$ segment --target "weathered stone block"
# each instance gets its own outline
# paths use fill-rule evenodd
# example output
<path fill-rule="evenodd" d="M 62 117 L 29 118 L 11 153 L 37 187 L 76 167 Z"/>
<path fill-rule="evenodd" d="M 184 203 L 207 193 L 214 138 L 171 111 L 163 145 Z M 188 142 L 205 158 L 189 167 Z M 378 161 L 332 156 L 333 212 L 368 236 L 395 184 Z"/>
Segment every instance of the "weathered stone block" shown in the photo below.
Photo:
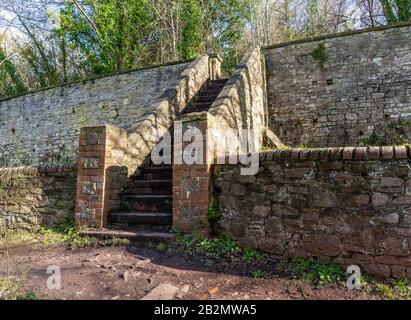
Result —
<path fill-rule="evenodd" d="M 201 184 L 201 178 L 199 177 L 181 177 L 180 180 L 180 189 L 182 193 L 191 192 L 198 192 L 202 191 Z"/>
<path fill-rule="evenodd" d="M 86 144 L 89 145 L 95 145 L 99 144 L 100 133 L 91 131 L 86 133 Z"/>
<path fill-rule="evenodd" d="M 84 182 L 82 186 L 82 193 L 84 194 L 95 195 L 97 192 L 97 183 L 95 182 Z"/>
<path fill-rule="evenodd" d="M 90 220 L 95 220 L 96 216 L 96 209 L 92 208 L 83 207 L 81 208 L 80 217 L 81 219 Z"/>
<path fill-rule="evenodd" d="M 284 252 L 284 245 L 279 241 L 274 239 L 268 238 L 264 238 L 259 240 L 258 247 L 261 250 L 265 252 L 268 252 L 277 255 L 282 255 Z"/>
<path fill-rule="evenodd" d="M 314 207 L 321 207 L 325 208 L 338 207 L 340 202 L 340 201 L 334 192 L 317 190 L 313 195 L 313 200 L 312 202 Z"/>
<path fill-rule="evenodd" d="M 386 205 L 389 199 L 388 195 L 387 195 L 383 193 L 373 193 L 372 196 L 372 205 L 375 207 L 381 207 Z"/>

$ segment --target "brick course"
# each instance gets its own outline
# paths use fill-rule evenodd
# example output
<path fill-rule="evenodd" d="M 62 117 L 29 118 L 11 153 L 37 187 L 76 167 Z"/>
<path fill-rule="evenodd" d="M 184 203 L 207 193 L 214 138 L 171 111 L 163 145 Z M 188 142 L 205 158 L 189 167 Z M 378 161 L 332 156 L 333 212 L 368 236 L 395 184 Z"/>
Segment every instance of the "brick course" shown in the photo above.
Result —
<path fill-rule="evenodd" d="M 53 226 L 65 223 L 74 218 L 74 208 L 76 184 L 76 165 L 49 165 L 36 168 L 31 167 L 11 168 L 0 168 L 0 232 L 3 228 L 14 229 L 19 229 L 36 230 L 41 226 Z"/>

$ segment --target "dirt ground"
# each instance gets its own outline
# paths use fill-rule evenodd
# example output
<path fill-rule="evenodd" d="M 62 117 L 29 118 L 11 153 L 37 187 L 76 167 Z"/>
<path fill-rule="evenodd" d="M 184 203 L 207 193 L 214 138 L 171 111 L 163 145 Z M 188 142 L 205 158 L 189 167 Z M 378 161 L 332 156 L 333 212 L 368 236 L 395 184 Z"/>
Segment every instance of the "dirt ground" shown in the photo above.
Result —
<path fill-rule="evenodd" d="M 11 259 L 5 259 L 5 251 L 0 251 L 0 275 L 4 275 L 8 270 L 27 269 L 24 285 L 25 291 L 33 291 L 38 299 L 105 299 L 109 300 L 126 299 L 140 299 L 144 297 L 151 299 L 228 299 L 232 300 L 269 299 L 380 299 L 377 295 L 369 294 L 356 290 L 350 290 L 343 285 L 334 283 L 316 287 L 303 281 L 284 276 L 273 276 L 267 279 L 256 279 L 251 276 L 238 275 L 234 272 L 213 271 L 193 258 L 187 258 L 176 253 L 163 253 L 147 246 L 121 246 L 88 248 L 69 250 L 64 246 L 45 248 L 34 248 L 27 246 L 12 249 Z M 48 276 L 47 268 L 52 265 L 59 266 L 61 270 L 61 289 L 47 289 Z M 217 265 L 216 270 L 225 269 Z"/>

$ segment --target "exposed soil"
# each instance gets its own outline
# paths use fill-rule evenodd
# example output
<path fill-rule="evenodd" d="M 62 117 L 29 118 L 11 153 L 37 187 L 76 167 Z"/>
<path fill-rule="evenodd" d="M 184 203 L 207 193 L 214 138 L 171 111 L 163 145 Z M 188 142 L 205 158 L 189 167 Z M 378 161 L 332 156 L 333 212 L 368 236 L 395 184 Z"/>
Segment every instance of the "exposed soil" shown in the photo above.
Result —
<path fill-rule="evenodd" d="M 156 297 L 156 288 L 169 288 L 163 292 L 165 297 L 179 299 L 232 299 L 236 300 L 259 299 L 380 299 L 377 295 L 369 294 L 356 290 L 349 290 L 343 283 L 339 284 L 333 283 L 318 287 L 309 284 L 303 281 L 280 275 L 270 275 L 268 279 L 256 279 L 251 276 L 244 275 L 242 271 L 229 270 L 223 266 L 215 265 L 210 267 L 194 258 L 187 258 L 176 253 L 164 253 L 145 246 L 129 246 L 89 248 L 69 250 L 65 246 L 46 248 L 33 248 L 28 246 L 12 249 L 12 259 L 5 259 L 5 251 L 0 251 L 0 275 L 4 275 L 7 269 L 6 261 L 9 261 L 8 269 L 12 271 L 18 268 L 27 268 L 27 273 L 25 281 L 25 291 L 33 290 L 39 299 L 140 299 L 150 293 L 149 297 Z M 61 290 L 51 290 L 47 288 L 47 269 L 51 264 L 61 267 Z"/>

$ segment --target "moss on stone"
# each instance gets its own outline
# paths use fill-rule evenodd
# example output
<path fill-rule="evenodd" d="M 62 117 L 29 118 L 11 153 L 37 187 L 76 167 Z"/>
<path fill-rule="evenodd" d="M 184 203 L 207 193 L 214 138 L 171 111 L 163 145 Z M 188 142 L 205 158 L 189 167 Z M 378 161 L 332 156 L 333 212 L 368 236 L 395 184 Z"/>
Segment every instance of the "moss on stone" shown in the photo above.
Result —
<path fill-rule="evenodd" d="M 317 61 L 318 61 L 322 69 L 323 67 L 324 69 L 324 65 L 327 60 L 327 55 L 324 43 L 319 43 L 316 48 L 311 52 L 311 56 Z"/>

